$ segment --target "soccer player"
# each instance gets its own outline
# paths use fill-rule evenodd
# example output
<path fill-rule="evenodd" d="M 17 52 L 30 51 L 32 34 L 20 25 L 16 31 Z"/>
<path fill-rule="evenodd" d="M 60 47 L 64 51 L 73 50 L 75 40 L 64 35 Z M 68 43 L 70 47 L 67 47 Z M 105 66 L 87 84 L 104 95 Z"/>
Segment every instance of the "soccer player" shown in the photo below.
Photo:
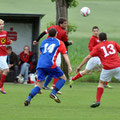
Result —
<path fill-rule="evenodd" d="M 81 73 L 79 73 L 73 77 L 69 79 L 71 79 L 70 82 L 71 80 L 70 85 L 70 87 L 73 83 L 73 81 L 74 81 L 81 77 L 90 73 L 90 71 L 92 71 L 97 65 L 101 66 L 101 62 L 99 58 L 100 57 L 95 57 L 97 56 L 93 57 L 87 62 L 87 64 L 85 70 L 81 71 L 79 72 Z M 98 36 L 99 32 L 99 28 L 96 26 L 95 25 L 92 29 L 93 34 L 90 39 L 89 42 L 88 48 L 90 52 L 91 52 L 94 47 L 100 43 Z M 107 85 L 108 83 L 107 81 L 105 84 L 106 87 L 111 88 L 113 88 L 109 85 Z"/>
<path fill-rule="evenodd" d="M 54 88 L 50 94 L 50 98 L 54 99 L 57 103 L 59 103 L 61 102 L 57 96 L 56 95 L 57 91 L 59 91 L 63 86 L 65 84 L 66 78 L 65 74 L 63 73 L 61 69 L 57 66 L 56 65 L 56 60 L 57 56 L 59 53 L 59 52 L 64 55 L 62 56 L 64 57 L 66 62 L 68 66 L 69 71 L 71 74 L 72 70 L 69 59 L 69 57 L 68 57 L 66 48 L 63 42 L 59 40 L 56 37 L 55 39 L 56 35 L 57 32 L 55 28 L 51 28 L 51 30 L 50 28 L 48 32 L 49 34 L 49 38 L 45 39 L 41 44 L 40 50 L 41 54 L 39 60 L 38 59 L 37 70 L 37 74 L 38 78 L 36 86 L 32 89 L 29 95 L 26 100 L 25 99 L 24 105 L 27 106 L 29 105 L 32 98 L 40 91 L 43 86 L 43 82 L 44 82 L 46 76 L 49 75 L 50 75 L 56 78 L 60 78 L 59 79 L 56 84 Z"/>
<path fill-rule="evenodd" d="M 8 37 L 7 32 L 3 30 L 4 26 L 4 22 L 1 18 L 0 21 L 0 72 L 1 76 L 0 83 L 0 92 L 4 94 L 6 94 L 6 92 L 3 88 L 4 83 L 7 75 L 9 71 L 9 68 L 7 62 L 6 63 L 7 58 L 7 54 L 6 45 L 12 44 L 12 40 L 9 40 Z"/>
<path fill-rule="evenodd" d="M 84 58 L 84 59 L 80 65 L 77 69 L 76 72 L 79 72 L 83 65 L 91 58 L 97 56 L 99 57 L 103 66 L 101 73 L 99 82 L 97 90 L 96 98 L 96 102 L 91 105 L 92 108 L 98 107 L 100 105 L 100 101 L 104 90 L 104 84 L 107 80 L 107 82 L 111 81 L 111 79 L 114 75 L 115 78 L 120 80 L 120 59 L 118 55 L 118 51 L 120 54 L 120 47 L 116 42 L 112 41 L 107 41 L 107 34 L 103 32 L 99 34 L 99 36 L 100 44 L 99 44 L 93 48 L 93 49 L 88 56 Z"/>
<path fill-rule="evenodd" d="M 68 39 L 66 31 L 67 25 L 67 20 L 64 18 L 60 18 L 58 21 L 58 25 L 53 25 L 48 28 L 46 29 L 48 30 L 46 30 L 40 34 L 40 36 L 36 39 L 38 40 L 33 41 L 34 46 L 35 45 L 38 44 L 39 40 L 45 35 L 47 34 L 50 28 L 55 28 L 57 30 L 57 34 L 56 38 L 57 38 L 62 41 L 64 42 L 65 46 L 68 46 L 73 44 L 73 41 L 68 42 Z M 47 86 L 51 80 L 53 78 L 50 76 L 48 76 L 44 84 L 44 88 L 43 86 L 44 89 L 49 89 Z M 57 67 L 58 65 L 60 68 L 61 62 L 61 54 L 59 54 L 56 60 Z M 58 80 L 58 78 L 54 78 L 53 80 L 53 84 L 52 88 L 54 88 L 56 83 Z M 58 91 L 59 94 L 62 94 L 60 93 L 62 92 Z"/>

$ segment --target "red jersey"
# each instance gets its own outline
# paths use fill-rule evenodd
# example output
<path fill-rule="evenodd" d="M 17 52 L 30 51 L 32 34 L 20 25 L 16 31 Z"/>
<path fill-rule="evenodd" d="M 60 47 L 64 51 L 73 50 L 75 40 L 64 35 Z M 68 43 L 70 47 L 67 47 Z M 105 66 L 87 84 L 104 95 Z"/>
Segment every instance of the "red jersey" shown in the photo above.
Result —
<path fill-rule="evenodd" d="M 57 34 L 56 38 L 57 38 L 62 41 L 64 42 L 68 41 L 68 39 L 66 31 L 63 29 L 58 25 L 54 25 L 50 26 L 49 28 L 46 28 L 48 29 L 44 31 L 46 32 L 47 34 L 50 28 L 55 28 L 57 30 Z"/>
<path fill-rule="evenodd" d="M 108 40 L 104 41 L 98 44 L 98 45 L 94 47 L 92 51 L 91 50 L 90 54 L 92 57 L 97 56 L 99 57 L 103 66 L 103 68 L 107 70 L 112 69 L 119 67 L 120 67 L 120 59 L 118 55 L 118 51 L 120 54 L 120 47 L 116 42 L 112 41 L 106 41 Z"/>
<path fill-rule="evenodd" d="M 97 36 L 92 35 L 90 39 L 89 38 L 89 43 L 88 47 L 89 51 L 92 51 L 93 47 L 94 47 L 98 44 L 99 44 L 100 41 L 99 40 Z"/>
<path fill-rule="evenodd" d="M 7 54 L 6 45 L 10 44 L 10 42 L 8 38 L 7 32 L 5 31 L 1 31 L 0 34 L 0 56 L 6 56 Z"/>

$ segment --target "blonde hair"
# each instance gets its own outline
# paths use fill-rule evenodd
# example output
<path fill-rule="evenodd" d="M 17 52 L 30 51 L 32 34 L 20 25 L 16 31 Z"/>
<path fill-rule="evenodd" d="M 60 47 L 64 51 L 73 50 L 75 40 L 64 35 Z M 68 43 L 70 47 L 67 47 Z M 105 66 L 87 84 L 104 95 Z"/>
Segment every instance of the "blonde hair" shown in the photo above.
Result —
<path fill-rule="evenodd" d="M 3 23 L 4 25 L 4 22 L 1 18 L 0 20 L 0 23 Z"/>

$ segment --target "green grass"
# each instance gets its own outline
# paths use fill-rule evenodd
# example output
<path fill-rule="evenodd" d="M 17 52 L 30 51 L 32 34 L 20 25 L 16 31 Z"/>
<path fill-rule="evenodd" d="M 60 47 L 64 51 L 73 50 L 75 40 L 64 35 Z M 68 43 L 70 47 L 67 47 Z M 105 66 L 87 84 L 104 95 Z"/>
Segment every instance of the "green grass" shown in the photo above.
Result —
<path fill-rule="evenodd" d="M 75 70 L 77 67 L 81 62 L 86 55 L 89 54 L 88 47 L 89 38 L 90 38 L 92 34 L 91 30 L 94 25 L 95 25 L 99 26 L 100 30 L 100 32 L 106 32 L 108 35 L 108 39 L 111 40 L 117 41 L 120 45 L 120 23 L 119 25 L 120 18 L 119 14 L 120 8 L 120 1 L 118 0 L 76 0 L 80 3 L 79 4 L 76 8 L 70 8 L 68 11 L 68 22 L 69 22 L 76 25 L 77 27 L 77 31 L 68 35 L 69 39 L 74 41 L 74 46 L 73 44 L 70 48 L 69 46 L 69 55 L 71 62 L 73 70 L 72 76 L 76 74 L 75 71 Z M 51 0 L 5 0 L 1 0 L 0 3 L 0 11 L 4 13 L 36 13 L 45 14 L 41 21 L 41 31 L 45 30 L 47 27 L 47 23 L 51 22 L 56 20 L 56 10 L 55 3 L 52 3 Z M 87 6 L 90 8 L 91 12 L 90 16 L 86 17 L 81 16 L 80 14 L 80 10 L 83 6 Z M 93 72 L 92 76 L 96 79 L 98 79 L 98 74 L 94 74 Z M 85 76 L 85 80 L 90 81 L 92 77 L 88 77 L 90 76 L 86 77 Z M 45 36 L 42 40 L 46 38 Z"/>
<path fill-rule="evenodd" d="M 89 107 L 95 101 L 96 93 L 97 83 L 81 83 L 75 82 L 74 86 L 70 89 L 67 84 L 64 86 L 62 90 L 61 90 L 63 94 L 58 96 L 62 101 L 60 104 L 56 103 L 51 99 L 50 100 L 49 95 L 50 91 L 44 90 L 42 95 L 38 95 L 34 98 L 32 100 L 30 106 L 26 107 L 25 108 L 23 104 L 29 92 L 33 87 L 33 85 L 29 85 L 11 84 L 5 84 L 5 88 L 7 92 L 6 96 L 5 94 L 0 94 L 0 119 L 3 120 L 54 120 L 82 120 L 99 120 L 103 119 L 108 120 L 119 120 L 120 114 L 120 109 L 119 101 L 120 97 L 119 92 L 120 87 L 118 84 L 114 83 L 110 84 L 115 87 L 113 88 L 115 89 L 105 89 L 104 92 L 100 107 L 95 109 Z"/>

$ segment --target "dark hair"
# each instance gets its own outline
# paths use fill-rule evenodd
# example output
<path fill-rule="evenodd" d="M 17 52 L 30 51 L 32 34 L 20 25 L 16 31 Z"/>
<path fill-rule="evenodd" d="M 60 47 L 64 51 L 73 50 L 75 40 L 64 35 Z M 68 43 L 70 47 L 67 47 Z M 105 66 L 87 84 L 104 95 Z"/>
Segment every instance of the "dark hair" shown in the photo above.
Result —
<path fill-rule="evenodd" d="M 103 32 L 102 31 L 99 35 L 99 40 L 102 41 L 107 40 L 107 34 Z"/>
<path fill-rule="evenodd" d="M 57 32 L 55 28 L 50 28 L 52 29 L 49 29 L 48 33 L 50 37 L 55 37 L 55 36 Z"/>
<path fill-rule="evenodd" d="M 12 50 L 12 47 L 11 46 L 7 46 L 6 49 L 8 50 Z"/>
<path fill-rule="evenodd" d="M 92 29 L 93 32 L 94 29 L 98 29 L 99 30 L 98 26 L 94 26 Z"/>
<path fill-rule="evenodd" d="M 58 21 L 58 25 L 62 24 L 68 20 L 64 19 L 66 18 L 60 17 Z"/>

